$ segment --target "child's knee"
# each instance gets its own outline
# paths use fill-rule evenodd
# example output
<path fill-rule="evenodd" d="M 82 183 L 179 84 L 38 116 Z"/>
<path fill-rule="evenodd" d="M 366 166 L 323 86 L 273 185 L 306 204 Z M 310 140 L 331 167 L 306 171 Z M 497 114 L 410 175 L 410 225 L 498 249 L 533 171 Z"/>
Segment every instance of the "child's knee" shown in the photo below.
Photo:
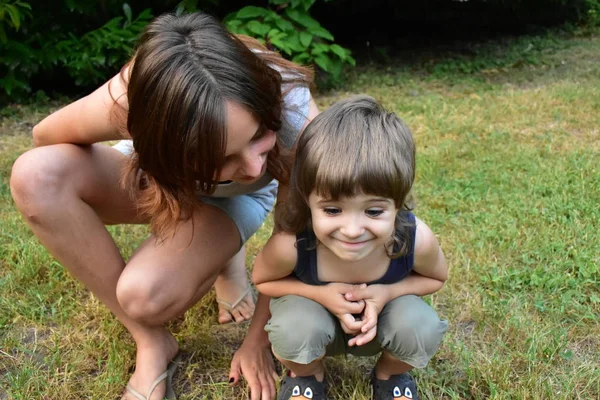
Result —
<path fill-rule="evenodd" d="M 407 296 L 395 300 L 385 307 L 390 306 L 386 313 L 382 315 L 378 329 L 378 338 L 383 348 L 395 357 L 412 365 L 419 368 L 425 367 L 439 347 L 442 339 L 447 329 L 447 322 L 440 320 L 437 314 L 430 306 L 417 296 Z"/>
<path fill-rule="evenodd" d="M 265 328 L 268 333 L 273 351 L 277 357 L 299 363 L 306 364 L 323 355 L 328 344 L 333 340 L 335 333 L 335 327 L 331 320 L 331 315 L 319 304 L 298 296 L 285 296 L 278 299 L 273 299 L 271 303 L 271 318 Z"/>

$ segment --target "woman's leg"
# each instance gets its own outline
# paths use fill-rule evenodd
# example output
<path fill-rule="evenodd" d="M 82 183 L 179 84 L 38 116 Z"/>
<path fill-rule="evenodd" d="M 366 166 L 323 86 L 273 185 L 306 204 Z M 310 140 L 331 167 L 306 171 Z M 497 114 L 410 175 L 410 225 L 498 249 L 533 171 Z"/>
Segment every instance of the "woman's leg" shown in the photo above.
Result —
<path fill-rule="evenodd" d="M 219 311 L 218 322 L 222 324 L 228 323 L 234 321 L 238 323 L 252 318 L 255 306 L 253 294 L 249 291 L 250 285 L 249 280 L 247 275 L 245 246 L 230 260 L 227 263 L 219 275 L 215 282 L 215 288 L 217 300 L 231 305 L 232 307 L 219 303 Z"/>
<path fill-rule="evenodd" d="M 109 308 L 131 333 L 137 345 L 136 370 L 129 383 L 139 391 L 144 392 L 153 380 L 162 373 L 177 351 L 177 342 L 162 324 L 187 310 L 209 290 L 221 270 L 239 249 L 239 234 L 232 220 L 221 211 L 211 206 L 201 207 L 193 216 L 194 224 L 190 221 L 180 224 L 174 237 L 158 245 L 152 237 L 143 243 L 127 265 L 103 223 L 140 223 L 133 200 L 120 184 L 121 170 L 127 159 L 118 152 L 102 145 L 82 147 L 65 144 L 33 149 L 20 157 L 14 165 L 11 180 L 11 190 L 17 206 L 33 231 L 50 253 L 99 298 Z M 160 399 L 164 391 L 164 387 L 159 387 L 152 398 Z M 195 230 L 191 244 L 192 225 Z"/>

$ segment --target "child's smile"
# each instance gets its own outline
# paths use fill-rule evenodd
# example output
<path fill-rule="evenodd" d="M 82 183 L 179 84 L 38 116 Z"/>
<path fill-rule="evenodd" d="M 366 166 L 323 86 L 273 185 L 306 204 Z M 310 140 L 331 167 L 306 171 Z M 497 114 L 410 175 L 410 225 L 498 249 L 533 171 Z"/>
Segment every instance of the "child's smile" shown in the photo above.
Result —
<path fill-rule="evenodd" d="M 358 194 L 353 197 L 341 197 L 336 200 L 328 199 L 313 192 L 309 197 L 309 202 L 312 218 L 312 227 L 318 240 L 340 259 L 350 261 L 358 261 L 368 256 L 376 249 L 382 249 L 391 242 L 395 227 L 395 222 L 397 210 L 392 200 L 374 195 Z"/>

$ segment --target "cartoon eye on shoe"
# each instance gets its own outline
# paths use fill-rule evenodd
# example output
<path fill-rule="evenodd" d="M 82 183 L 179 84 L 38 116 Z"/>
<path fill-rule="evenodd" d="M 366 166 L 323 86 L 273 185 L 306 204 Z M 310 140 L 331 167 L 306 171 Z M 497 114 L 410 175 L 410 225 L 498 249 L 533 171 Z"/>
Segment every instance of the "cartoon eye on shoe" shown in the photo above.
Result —
<path fill-rule="evenodd" d="M 309 387 L 307 387 L 304 392 L 304 397 L 307 399 L 312 399 L 313 397 L 313 392 L 311 388 Z"/>
<path fill-rule="evenodd" d="M 292 392 L 292 396 L 290 400 L 296 399 L 300 400 L 301 399 L 309 399 L 307 400 L 313 399 L 313 391 L 309 386 L 305 389 L 303 394 L 302 394 L 300 386 L 296 385 L 293 389 Z"/>
<path fill-rule="evenodd" d="M 292 394 L 293 397 L 300 396 L 301 393 L 300 388 L 297 384 L 293 389 Z"/>
<path fill-rule="evenodd" d="M 409 389 L 411 388 L 406 387 L 403 394 L 401 390 L 398 386 L 395 386 L 393 390 L 393 396 L 394 400 L 407 399 L 413 399 L 413 395 L 411 390 Z"/>

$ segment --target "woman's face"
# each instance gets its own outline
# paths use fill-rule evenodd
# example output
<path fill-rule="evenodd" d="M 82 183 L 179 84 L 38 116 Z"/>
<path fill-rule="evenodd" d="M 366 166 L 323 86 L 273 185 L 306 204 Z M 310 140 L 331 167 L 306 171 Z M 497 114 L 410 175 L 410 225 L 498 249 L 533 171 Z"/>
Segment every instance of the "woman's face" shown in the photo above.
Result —
<path fill-rule="evenodd" d="M 276 141 L 276 134 L 262 125 L 256 118 L 238 103 L 227 101 L 227 131 L 226 159 L 218 181 L 232 181 L 244 184 L 251 184 L 263 176 L 266 170 L 268 153 L 274 148 Z"/>

